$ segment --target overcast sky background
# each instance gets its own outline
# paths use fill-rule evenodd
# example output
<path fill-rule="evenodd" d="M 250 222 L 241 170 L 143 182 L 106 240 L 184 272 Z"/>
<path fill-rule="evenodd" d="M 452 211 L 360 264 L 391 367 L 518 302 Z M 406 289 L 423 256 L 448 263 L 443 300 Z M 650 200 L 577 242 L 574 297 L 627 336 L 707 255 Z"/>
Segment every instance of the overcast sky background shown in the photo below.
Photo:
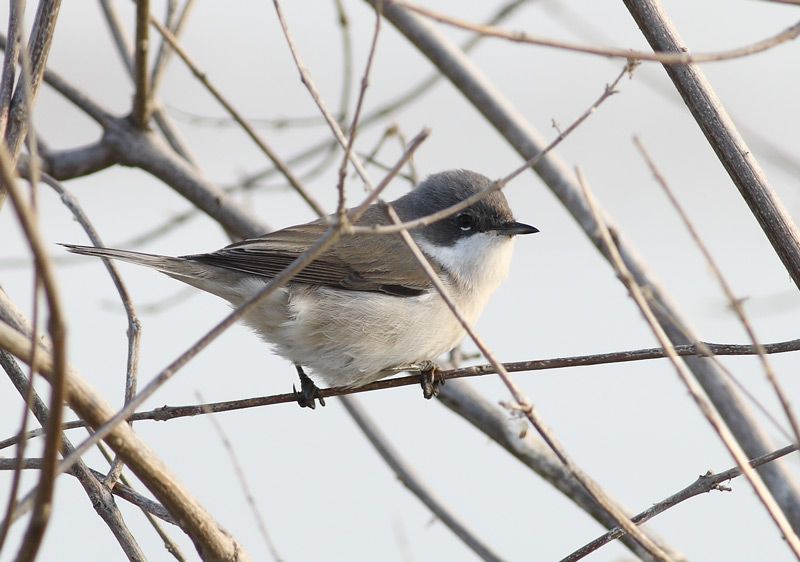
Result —
<path fill-rule="evenodd" d="M 556 153 L 581 168 L 601 203 L 699 333 L 706 341 L 745 343 L 746 338 L 696 249 L 632 144 L 633 134 L 641 136 L 745 305 L 764 342 L 797 338 L 800 296 L 756 222 L 657 64 L 644 64 Z M 399 483 L 335 399 L 313 412 L 288 404 L 218 415 L 245 468 L 250 488 L 284 560 L 469 560 L 474 556 Z M 575 460 L 615 498 L 636 513 L 683 487 L 707 470 L 725 470 L 734 464 L 666 361 L 655 361 L 513 375 Z M 542 233 L 518 239 L 512 271 L 478 323 L 479 333 L 504 362 L 648 347 L 657 345 L 620 282 L 540 180 L 526 172 L 505 189 L 518 220 L 538 226 Z M 512 457 L 436 401 L 424 401 L 418 386 L 361 395 L 358 399 L 424 480 L 499 554 L 511 561 L 558 559 L 602 533 L 598 525 Z M 200 2 L 194 9 L 181 42 L 239 111 L 252 118 L 318 115 L 299 79 L 270 2 Z M 536 128 L 553 138 L 552 119 L 564 127 L 585 110 L 624 66 L 621 61 L 489 39 L 473 52 L 473 60 Z M 699 496 L 657 518 L 648 526 L 693 560 L 790 560 L 790 553 L 745 480 L 733 481 L 733 492 Z M 357 149 L 368 153 L 387 125 L 396 122 L 409 138 L 427 126 L 433 133 L 414 158 L 422 175 L 462 166 L 498 178 L 521 163 L 515 152 L 450 85 L 443 82 L 383 125 L 363 131 Z M 268 556 L 226 453 L 209 420 L 199 417 L 137 424 L 136 429 L 199 500 L 259 560 Z M 67 261 L 57 271 L 69 317 L 69 360 L 115 405 L 122 403 L 127 323 L 111 283 L 100 262 L 87 258 Z M 759 55 L 702 67 L 735 120 L 800 157 L 798 42 Z M 145 407 L 225 400 L 287 392 L 295 381 L 295 369 L 242 326 L 227 331 L 163 387 Z M 127 113 L 133 93 L 95 2 L 64 2 L 48 65 L 110 110 Z M 68 183 L 108 246 L 114 246 L 189 208 L 188 203 L 159 181 L 139 171 L 118 167 Z M 224 112 L 175 59 L 160 91 L 207 176 L 223 186 L 267 165 L 265 159 L 238 128 L 191 124 L 180 112 L 221 117 Z M 663 3 L 692 51 L 721 50 L 757 41 L 789 26 L 800 13 L 797 8 L 749 0 L 673 1 Z M 648 49 L 622 2 L 541 1 L 521 9 L 504 27 L 542 36 Z M 74 479 L 62 477 L 40 560 L 123 560 L 123 554 Z M 142 312 L 141 386 L 227 314 L 228 306 L 211 295 L 196 294 L 157 314 Z M 285 2 L 284 11 L 309 70 L 330 107 L 337 107 L 342 78 L 340 38 L 332 2 Z M 431 65 L 384 21 L 366 102 L 369 111 L 431 73 Z M 45 86 L 33 117 L 41 137 L 55 149 L 96 141 L 100 129 Z M 11 267 L 9 260 L 28 256 L 9 204 L 0 213 L 0 284 L 24 310 L 30 311 L 31 268 Z M 315 218 L 302 201 L 276 179 L 242 199 L 267 224 L 276 229 Z M 176 255 L 210 251 L 228 243 L 224 233 L 213 221 L 201 216 L 140 250 Z M 88 243 L 56 196 L 41 188 L 41 225 L 56 257 L 65 255 L 55 242 Z M 119 266 L 139 310 L 184 290 L 180 283 L 148 270 Z M 800 178 L 774 164 L 757 144 L 751 146 L 792 216 L 800 216 Z M 775 416 L 780 410 L 754 358 L 722 359 Z M 328 135 L 321 126 L 284 131 L 264 130 L 263 135 L 284 159 Z M 348 2 L 359 77 L 372 34 L 373 12 L 364 2 Z M 119 500 L 130 526 L 153 561 L 169 558 L 139 512 Z M 17 432 L 21 400 L 0 376 L 0 439 Z M 427 5 L 475 22 L 486 20 L 497 3 L 438 1 Z M 790 398 L 800 397 L 799 354 L 772 357 Z M 335 209 L 336 165 L 308 186 L 327 209 Z M 469 381 L 490 402 L 510 399 L 495 376 Z M 589 558 L 600 562 L 632 558 L 626 549 L 614 543 Z M 0 560 L 11 560 L 24 525 L 19 524 Z M 589 37 L 573 16 L 608 35 L 606 40 Z M 188 539 L 173 531 L 190 559 L 197 557 Z M 132 5 L 117 2 L 127 24 L 133 22 Z M 0 475 L 0 505 L 4 505 L 9 475 Z M 348 186 L 351 203 L 363 192 L 355 179 Z M 92 452 L 88 464 L 103 471 L 102 457 Z M 381 159 L 390 163 L 401 152 L 394 145 Z M 468 34 L 442 27 L 449 37 L 462 41 Z M 401 195 L 408 185 L 395 181 L 389 195 Z M 766 426 L 780 447 L 786 442 L 772 426 Z M 37 475 L 27 474 L 22 490 L 29 491 Z M 800 476 L 797 455 L 785 462 Z M 0 7 L 0 27 L 5 28 L 7 5 Z"/>

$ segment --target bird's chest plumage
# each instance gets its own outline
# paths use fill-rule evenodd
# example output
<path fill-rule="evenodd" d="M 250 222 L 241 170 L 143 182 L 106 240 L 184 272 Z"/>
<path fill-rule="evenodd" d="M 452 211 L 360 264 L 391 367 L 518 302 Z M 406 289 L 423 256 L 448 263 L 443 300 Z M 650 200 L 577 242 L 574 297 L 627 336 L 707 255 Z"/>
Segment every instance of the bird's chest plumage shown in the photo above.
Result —
<path fill-rule="evenodd" d="M 278 303 L 274 300 L 262 311 L 245 320 L 268 341 L 276 346 L 278 353 L 310 369 L 332 386 L 349 386 L 360 385 L 386 376 L 385 370 L 433 359 L 455 347 L 464 336 L 464 329 L 435 289 L 418 296 L 402 297 L 367 291 L 350 291 L 297 283 L 291 286 Z M 476 254 L 482 260 L 476 263 L 474 248 L 455 247 L 442 250 L 420 245 L 427 254 L 453 273 L 446 281 L 449 293 L 460 311 L 471 325 L 475 323 L 491 295 L 507 273 L 511 254 L 511 240 L 493 237 L 486 240 L 486 251 Z"/>

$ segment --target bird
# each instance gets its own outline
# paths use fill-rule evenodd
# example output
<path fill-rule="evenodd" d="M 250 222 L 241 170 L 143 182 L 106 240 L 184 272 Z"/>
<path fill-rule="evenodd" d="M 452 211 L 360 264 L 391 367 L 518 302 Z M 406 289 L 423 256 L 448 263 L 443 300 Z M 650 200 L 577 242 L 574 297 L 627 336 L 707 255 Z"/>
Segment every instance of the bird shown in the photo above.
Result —
<path fill-rule="evenodd" d="M 299 405 L 314 408 L 317 398 L 324 407 L 324 400 L 313 379 L 306 374 L 304 368 L 329 386 L 356 388 L 404 370 L 421 370 L 425 397 L 430 398 L 437 390 L 424 375 L 435 371 L 435 358 L 456 348 L 466 333 L 399 234 L 375 234 L 361 231 L 344 236 L 285 285 L 241 318 L 282 357 L 294 363 L 300 378 L 301 393 L 295 392 Z M 453 215 L 409 231 L 467 322 L 473 325 L 509 271 L 515 236 L 539 232 L 535 227 L 516 221 L 504 193 L 495 189 L 478 201 Z M 237 242 L 213 252 L 175 257 L 108 248 L 63 244 L 72 253 L 120 260 L 148 267 L 240 306 L 325 234 L 333 217 L 322 218 Z M 493 181 L 481 174 L 460 168 L 430 175 L 409 192 L 390 203 L 403 222 L 434 214 L 492 187 Z M 353 223 L 357 226 L 391 225 L 385 207 L 376 202 Z"/>

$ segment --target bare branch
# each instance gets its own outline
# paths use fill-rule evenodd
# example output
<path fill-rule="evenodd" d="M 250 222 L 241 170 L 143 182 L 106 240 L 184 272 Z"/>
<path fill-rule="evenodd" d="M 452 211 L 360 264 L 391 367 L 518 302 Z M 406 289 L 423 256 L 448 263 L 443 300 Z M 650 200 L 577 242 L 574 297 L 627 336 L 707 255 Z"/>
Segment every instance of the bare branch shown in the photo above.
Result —
<path fill-rule="evenodd" d="M 136 492 L 131 488 L 124 484 L 116 483 L 111 493 L 142 509 L 164 521 L 177 526 L 178 524 L 169 512 L 164 507 L 157 503 Z M 28 470 L 42 470 L 44 463 L 42 458 L 27 458 L 23 460 L 22 468 Z M 9 470 L 13 470 L 13 459 L 0 458 L 0 471 Z M 104 479 L 104 474 L 98 471 L 89 469 L 89 473 L 99 480 Z M 66 474 L 75 475 L 75 466 Z M 140 560 L 146 560 L 144 557 Z"/>
<path fill-rule="evenodd" d="M 5 144 L 0 143 L 0 176 L 36 262 L 36 267 L 41 279 L 48 305 L 48 330 L 53 343 L 50 412 L 47 438 L 44 451 L 45 467 L 41 472 L 33 513 L 17 558 L 20 562 L 33 560 L 36 556 L 49 520 L 56 475 L 58 453 L 61 447 L 61 433 L 60 429 L 65 393 L 64 379 L 66 374 L 66 336 L 65 319 L 55 278 L 55 270 L 46 250 L 37 222 L 36 216 L 24 200 L 16 179 L 13 158 Z M 25 104 L 29 98 L 23 97 L 21 103 Z M 21 90 L 27 90 L 24 85 L 20 85 Z"/>
<path fill-rule="evenodd" d="M 521 462 L 535 472 L 605 527 L 611 529 L 616 528 L 616 522 L 587 492 L 583 486 L 577 481 L 543 442 L 527 430 L 527 423 L 517 418 L 509 418 L 507 413 L 481 396 L 472 386 L 460 381 L 454 381 L 441 387 L 438 397 L 440 402 L 459 415 L 493 440 Z M 620 539 L 638 558 L 648 562 L 654 560 L 649 553 L 629 537 L 623 533 Z M 661 545 L 674 560 L 686 561 L 686 557 L 654 535 L 652 531 L 643 529 L 653 540 Z"/>
<path fill-rule="evenodd" d="M 540 153 L 545 144 L 541 137 L 501 93 L 494 88 L 473 62 L 442 35 L 419 17 L 405 10 L 390 5 L 385 7 L 384 15 L 402 33 L 442 72 L 503 136 L 525 160 Z M 697 356 L 686 361 L 751 457 L 758 456 L 774 449 L 769 437 L 760 427 L 756 419 L 715 365 L 706 359 Z M 580 193 L 572 172 L 552 151 L 533 168 L 572 215 L 591 241 L 603 253 L 604 245 L 598 235 L 598 226 Z M 616 244 L 626 264 L 640 285 L 646 287 L 657 305 L 655 311 L 673 343 L 677 345 L 694 343 L 700 339 L 687 328 L 687 324 L 651 275 L 635 250 L 620 232 L 616 231 Z M 779 465 L 770 464 L 761 469 L 762 474 L 797 528 L 800 528 L 800 492 L 791 473 Z"/>
<path fill-rule="evenodd" d="M 755 216 L 796 285 L 800 288 L 800 233 L 778 196 L 770 186 L 761 168 L 701 70 L 696 65 L 668 66 L 664 68 L 742 196 Z M 625 4 L 653 49 L 678 53 L 686 52 L 685 44 L 657 0 L 625 0 Z"/>
<path fill-rule="evenodd" d="M 446 526 L 468 547 L 480 558 L 485 561 L 500 562 L 501 558 L 486 544 L 454 513 L 443 502 L 423 481 L 392 446 L 388 438 L 383 434 L 356 400 L 348 397 L 342 397 L 342 403 L 347 411 L 373 446 L 388 465 L 402 484 L 410 491 Z"/>
<path fill-rule="evenodd" d="M 181 527 L 192 539 L 201 557 L 217 560 L 240 561 L 249 559 L 246 551 L 229 534 L 224 531 L 195 499 L 185 490 L 154 453 L 128 425 L 118 423 L 104 433 L 105 440 L 158 499 L 181 523 Z M 68 367 L 64 378 L 65 396 L 71 407 L 83 419 L 89 422 L 92 427 L 99 428 L 112 418 L 114 411 L 86 381 L 73 369 Z M 0 322 L 0 347 L 23 359 L 30 354 L 30 340 L 4 323 Z M 39 371 L 51 381 L 54 367 L 50 353 L 43 349 L 40 354 Z M 79 458 L 74 458 L 77 448 L 58 467 L 69 470 Z"/>
<path fill-rule="evenodd" d="M 278 552 L 277 548 L 268 531 L 264 518 L 259 509 L 248 482 L 245 471 L 232 444 L 226 434 L 220 422 L 216 419 L 214 415 L 210 415 L 208 418 L 218 435 L 234 469 L 236 476 L 251 512 L 257 524 L 259 531 L 265 544 L 273 559 L 277 562 L 281 562 L 282 558 Z M 197 398 L 202 401 L 202 396 L 198 393 Z"/>
<path fill-rule="evenodd" d="M 129 560 L 137 562 L 144 562 L 145 558 L 133 535 L 127 526 L 108 489 L 103 486 L 95 474 L 81 461 L 74 466 L 71 474 L 75 476 L 86 492 L 92 506 L 114 535 Z M 4 351 L 0 350 L 0 363 L 18 392 L 24 396 L 30 386 L 30 380 L 24 374 L 10 355 Z M 47 426 L 49 417 L 48 409 L 35 391 L 33 391 L 29 405 L 32 412 L 43 426 Z M 72 450 L 72 444 L 66 437 L 62 435 L 62 453 L 67 454 Z M 19 325 L 15 328 L 25 330 L 25 326 Z M 5 314 L 0 314 L 4 319 L 9 320 Z M 41 469 L 42 459 L 38 459 Z M 4 524 L 12 522 L 9 518 Z M 2 309 L 3 313 L 9 312 Z"/>
<path fill-rule="evenodd" d="M 729 50 L 712 53 L 704 53 L 690 54 L 686 52 L 676 52 L 666 49 L 652 53 L 630 49 L 585 46 L 568 42 L 534 37 L 522 31 L 507 31 L 494 27 L 475 24 L 402 0 L 386 0 L 387 4 L 399 6 L 445 24 L 485 35 L 504 39 L 520 43 L 550 47 L 583 53 L 618 58 L 660 62 L 664 64 L 675 65 L 694 63 L 724 61 L 748 56 L 762 52 L 797 38 L 800 33 L 800 22 L 795 24 L 773 36 L 752 44 Z"/>
<path fill-rule="evenodd" d="M 16 66 L 19 56 L 23 33 L 22 31 L 25 1 L 21 0 L 12 0 L 9 4 L 9 9 L 7 35 L 11 47 L 5 50 L 2 71 L 2 80 L 0 80 L 0 138 L 5 138 L 16 74 Z"/>
<path fill-rule="evenodd" d="M 60 7 L 60 0 L 40 0 L 35 18 L 27 51 L 30 58 L 30 83 L 20 81 L 17 85 L 11 103 L 11 111 L 5 137 L 11 159 L 15 163 L 21 149 L 23 141 L 28 131 L 28 115 L 32 109 L 26 100 L 31 104 L 35 102 L 46 66 L 48 56 Z M 4 194 L 0 185 L 0 207 L 2 207 Z"/>
<path fill-rule="evenodd" d="M 136 0 L 136 39 L 134 53 L 135 82 L 136 88 L 134 99 L 133 116 L 133 121 L 139 129 L 147 129 L 150 114 L 149 103 L 150 98 L 148 81 L 149 81 L 148 65 L 149 33 L 150 4 L 149 0 Z"/>
<path fill-rule="evenodd" d="M 750 483 L 762 503 L 789 545 L 796 557 L 800 558 L 800 540 L 793 530 L 789 522 L 772 495 L 757 472 L 748 464 L 748 460 L 744 451 L 713 404 L 707 397 L 699 384 L 691 375 L 685 364 L 680 361 L 666 333 L 653 312 L 642 290 L 625 264 L 613 241 L 612 236 L 596 204 L 593 196 L 584 182 L 580 173 L 578 174 L 587 203 L 593 211 L 609 255 L 620 280 L 625 286 L 659 342 L 666 351 L 670 360 L 700 411 L 704 415 Z"/>
<path fill-rule="evenodd" d="M 634 143 L 644 158 L 658 183 L 662 188 L 701 252 L 726 296 L 731 307 L 736 314 L 748 335 L 757 353 L 766 377 L 773 388 L 779 400 L 792 429 L 796 443 L 800 443 L 800 426 L 789 401 L 779 382 L 763 347 L 745 313 L 741 299 L 737 298 L 710 251 L 703 241 L 664 177 L 638 137 L 634 137 Z"/>
<path fill-rule="evenodd" d="M 292 186 L 317 215 L 321 217 L 327 214 L 306 189 L 299 180 L 283 161 L 267 144 L 221 93 L 208 79 L 205 73 L 201 71 L 177 41 L 173 34 L 151 15 L 150 21 L 175 52 L 183 61 L 196 78 L 236 121 L 259 148 L 273 163 Z"/>
<path fill-rule="evenodd" d="M 646 522 L 670 508 L 684 501 L 701 494 L 707 493 L 713 490 L 726 491 L 722 484 L 741 475 L 743 471 L 738 467 L 734 467 L 723 472 L 715 474 L 710 471 L 698 477 L 695 482 L 633 517 L 633 521 L 640 525 Z M 576 562 L 608 543 L 623 536 L 624 532 L 620 528 L 615 528 L 564 558 L 561 562 Z M 783 448 L 750 460 L 748 466 L 755 468 L 774 461 L 798 450 L 797 445 L 790 445 Z"/>

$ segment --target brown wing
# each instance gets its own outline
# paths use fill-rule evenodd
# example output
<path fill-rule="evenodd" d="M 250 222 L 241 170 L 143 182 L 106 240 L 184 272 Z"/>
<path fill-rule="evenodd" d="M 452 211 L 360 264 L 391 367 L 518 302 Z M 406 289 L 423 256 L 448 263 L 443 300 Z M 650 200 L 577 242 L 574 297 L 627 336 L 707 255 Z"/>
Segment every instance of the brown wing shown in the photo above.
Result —
<path fill-rule="evenodd" d="M 400 296 L 411 296 L 418 295 L 432 288 L 430 281 L 421 269 L 399 235 L 378 235 L 356 234 L 344 237 L 296 276 L 295 281 L 352 290 L 380 292 Z M 289 265 L 323 235 L 327 228 L 327 224 L 320 220 L 305 224 L 294 226 L 267 234 L 261 237 L 238 242 L 212 253 L 184 257 L 220 267 L 269 278 L 275 276 Z M 366 221 L 369 217 L 378 218 L 382 212 L 377 209 L 370 209 L 361 222 Z"/>

